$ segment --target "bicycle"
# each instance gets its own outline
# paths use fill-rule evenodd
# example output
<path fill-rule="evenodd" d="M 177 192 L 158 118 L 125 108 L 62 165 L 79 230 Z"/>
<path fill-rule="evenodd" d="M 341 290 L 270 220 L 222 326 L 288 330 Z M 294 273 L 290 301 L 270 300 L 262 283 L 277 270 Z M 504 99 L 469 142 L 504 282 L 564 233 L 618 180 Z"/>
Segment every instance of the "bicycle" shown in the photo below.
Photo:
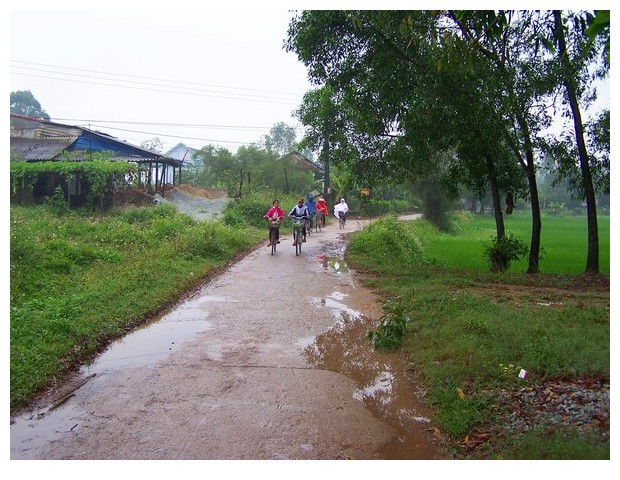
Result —
<path fill-rule="evenodd" d="M 296 257 L 301 253 L 303 240 L 303 232 L 302 230 L 305 224 L 303 216 L 299 218 L 295 217 L 293 219 L 293 242 L 295 246 L 296 250 Z"/>
<path fill-rule="evenodd" d="M 315 233 L 317 233 L 321 231 L 321 230 L 324 226 L 325 219 L 325 215 L 324 214 L 319 212 L 316 219 L 315 226 Z"/>
<path fill-rule="evenodd" d="M 306 232 L 307 236 L 310 236 L 312 232 L 312 218 L 306 218 L 305 221 Z"/>
<path fill-rule="evenodd" d="M 270 219 L 269 222 L 269 240 L 271 248 L 271 255 L 274 255 L 276 253 L 278 240 L 277 235 L 277 230 L 281 222 L 278 220 L 274 221 Z"/>

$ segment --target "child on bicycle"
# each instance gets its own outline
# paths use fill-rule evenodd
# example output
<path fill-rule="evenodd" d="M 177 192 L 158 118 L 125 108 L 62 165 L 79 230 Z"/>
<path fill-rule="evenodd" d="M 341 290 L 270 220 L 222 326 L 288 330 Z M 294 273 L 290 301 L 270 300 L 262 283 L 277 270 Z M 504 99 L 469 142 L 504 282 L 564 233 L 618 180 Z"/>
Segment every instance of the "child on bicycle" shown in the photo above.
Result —
<path fill-rule="evenodd" d="M 325 220 L 328 214 L 328 206 L 325 200 L 322 196 L 320 196 L 316 204 L 317 216 L 317 221 L 321 222 L 320 226 L 324 227 L 325 225 Z"/>
<path fill-rule="evenodd" d="M 283 219 L 285 215 L 283 210 L 280 207 L 279 201 L 280 200 L 276 199 L 272 201 L 272 206 L 263 217 L 268 219 L 270 229 L 275 229 L 277 243 L 280 243 L 279 238 L 279 228 Z"/>
<path fill-rule="evenodd" d="M 291 210 L 288 216 L 298 220 L 309 218 L 308 208 L 304 203 L 304 199 L 300 196 L 297 203 Z M 306 231 L 305 222 L 304 220 L 302 230 L 303 238 L 303 242 L 306 242 Z"/>
<path fill-rule="evenodd" d="M 312 229 L 314 225 L 314 218 L 316 214 L 316 205 L 314 200 L 314 196 L 312 193 L 308 193 L 304 205 L 307 207 L 310 221 L 309 223 L 310 229 Z"/>

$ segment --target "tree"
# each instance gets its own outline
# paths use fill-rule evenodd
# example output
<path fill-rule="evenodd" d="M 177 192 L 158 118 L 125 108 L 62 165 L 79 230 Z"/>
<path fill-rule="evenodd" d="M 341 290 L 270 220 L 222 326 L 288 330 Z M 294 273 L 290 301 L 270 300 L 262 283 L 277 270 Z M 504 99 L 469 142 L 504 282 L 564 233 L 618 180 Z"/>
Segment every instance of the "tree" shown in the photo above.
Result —
<path fill-rule="evenodd" d="M 591 41 L 587 33 L 587 23 L 583 15 L 576 15 L 563 18 L 562 13 L 556 9 L 553 13 L 553 20 L 552 35 L 557 47 L 555 51 L 558 59 L 561 83 L 564 89 L 565 101 L 568 105 L 573 122 L 574 133 L 573 137 L 576 143 L 579 167 L 582 181 L 581 188 L 586 204 L 588 227 L 588 249 L 585 272 L 590 273 L 599 273 L 599 256 L 598 225 L 596 209 L 596 195 L 592 177 L 592 170 L 586 142 L 586 134 L 583 122 L 579 99 L 587 89 L 588 81 L 587 71 L 596 52 L 595 46 L 597 42 Z M 572 50 L 567 44 L 566 35 L 572 33 Z M 572 162 L 564 162 L 571 166 Z M 606 49 L 610 50 L 608 42 Z"/>
<path fill-rule="evenodd" d="M 359 180 L 367 184 L 387 179 L 414 182 L 426 176 L 435 178 L 438 171 L 447 174 L 450 170 L 439 166 L 459 144 L 469 144 L 472 151 L 483 143 L 494 152 L 501 150 L 502 138 L 493 139 L 494 145 L 479 140 L 483 128 L 490 132 L 487 138 L 497 137 L 497 115 L 493 108 L 478 108 L 483 98 L 497 99 L 496 92 L 486 87 L 494 78 L 488 66 L 482 79 L 475 76 L 481 70 L 464 63 L 446 62 L 448 49 L 439 44 L 445 32 L 438 32 L 439 19 L 433 12 L 374 12 L 305 12 L 291 23 L 287 48 L 296 52 L 309 69 L 309 77 L 317 83 L 325 83 L 321 89 L 322 103 L 306 95 L 300 117 L 305 126 L 311 125 L 306 134 L 314 145 L 329 145 L 329 154 L 333 162 L 346 164 Z M 490 151 L 472 158 L 469 167 L 454 169 L 470 175 L 479 175 L 487 169 L 492 156 Z M 495 209 L 501 221 L 500 195 L 494 195 L 497 202 Z M 453 175 L 453 179 L 463 180 L 462 175 Z M 449 193 L 453 195 L 459 190 L 453 188 Z M 500 223 L 498 231 L 504 231 Z"/>
<path fill-rule="evenodd" d="M 492 191 L 498 237 L 503 233 L 500 194 L 505 194 L 510 205 L 518 194 L 529 199 L 532 213 L 532 227 L 529 252 L 528 273 L 539 272 L 540 243 L 542 226 L 536 172 L 544 152 L 544 133 L 551 123 L 560 70 L 555 59 L 545 50 L 546 32 L 554 19 L 551 11 L 319 11 L 304 12 L 292 20 L 289 26 L 287 49 L 295 52 L 308 69 L 309 79 L 332 90 L 330 97 L 337 107 L 331 121 L 338 124 L 336 137 L 342 141 L 336 146 L 330 141 L 330 155 L 335 162 L 344 161 L 356 175 L 408 178 L 412 180 L 440 172 L 453 182 L 441 181 L 455 192 L 460 183 L 481 193 L 486 180 Z M 521 169 L 521 175 L 515 175 L 515 165 Z M 345 152 L 338 158 L 335 149 Z M 527 190 L 523 190 L 523 180 L 527 181 Z"/>
<path fill-rule="evenodd" d="M 148 150 L 155 153 L 161 153 L 163 149 L 163 144 L 161 141 L 157 136 L 153 138 L 145 141 L 140 144 L 141 148 Z"/>
<path fill-rule="evenodd" d="M 267 150 L 276 152 L 278 155 L 283 156 L 295 149 L 296 139 L 295 129 L 283 122 L 279 122 L 272 127 L 269 134 L 264 137 L 265 146 Z"/>
<path fill-rule="evenodd" d="M 10 97 L 10 112 L 13 113 L 47 121 L 49 121 L 50 117 L 33 95 L 29 90 L 24 91 L 19 91 L 11 92 Z"/>

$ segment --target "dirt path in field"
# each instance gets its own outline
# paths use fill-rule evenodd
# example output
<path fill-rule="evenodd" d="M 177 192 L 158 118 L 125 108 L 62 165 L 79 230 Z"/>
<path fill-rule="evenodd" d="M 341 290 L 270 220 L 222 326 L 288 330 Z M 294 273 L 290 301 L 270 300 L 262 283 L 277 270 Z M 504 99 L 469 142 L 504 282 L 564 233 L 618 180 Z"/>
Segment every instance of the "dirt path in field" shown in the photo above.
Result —
<path fill-rule="evenodd" d="M 272 257 L 265 243 L 182 303 L 112 346 L 93 363 L 34 410 L 11 422 L 11 459 L 442 459 L 449 458 L 434 432 L 431 414 L 420 401 L 424 394 L 407 371 L 407 365 L 399 355 L 375 353 L 365 335 L 369 328 L 375 328 L 382 312 L 374 295 L 356 282 L 355 275 L 343 261 L 347 233 L 363 227 L 362 221 L 350 220 L 342 231 L 335 222 L 309 237 L 297 258 L 290 237 L 283 233 L 278 252 Z"/>

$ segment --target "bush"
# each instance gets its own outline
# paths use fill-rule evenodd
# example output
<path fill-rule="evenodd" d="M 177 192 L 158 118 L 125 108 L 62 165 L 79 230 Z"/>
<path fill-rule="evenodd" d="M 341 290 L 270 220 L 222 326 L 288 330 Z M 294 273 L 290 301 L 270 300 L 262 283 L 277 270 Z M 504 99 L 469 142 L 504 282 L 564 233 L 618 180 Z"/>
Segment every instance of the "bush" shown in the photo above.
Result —
<path fill-rule="evenodd" d="M 352 255 L 365 256 L 383 263 L 387 258 L 392 263 L 401 263 L 408 264 L 422 260 L 422 246 L 419 240 L 406 226 L 403 222 L 397 220 L 395 216 L 391 214 L 380 219 L 366 227 L 353 238 L 348 248 L 348 252 Z"/>
<path fill-rule="evenodd" d="M 520 258 L 528 253 L 528 245 L 518 237 L 512 234 L 508 233 L 500 238 L 495 237 L 491 245 L 483 245 L 484 254 L 490 261 L 492 272 L 503 272 L 508 270 L 512 262 Z"/>

